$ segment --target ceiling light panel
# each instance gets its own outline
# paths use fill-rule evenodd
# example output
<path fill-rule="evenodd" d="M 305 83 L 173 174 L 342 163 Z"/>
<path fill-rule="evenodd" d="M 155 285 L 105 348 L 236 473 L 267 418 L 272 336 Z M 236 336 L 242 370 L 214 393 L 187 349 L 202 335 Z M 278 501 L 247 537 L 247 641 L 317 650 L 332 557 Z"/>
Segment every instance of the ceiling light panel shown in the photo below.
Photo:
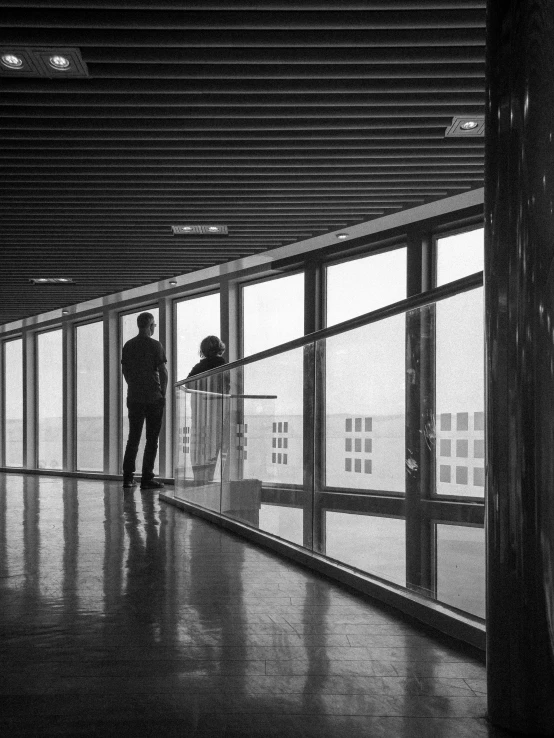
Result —
<path fill-rule="evenodd" d="M 224 225 L 208 224 L 210 225 L 190 225 L 186 225 L 176 226 L 172 226 L 173 235 L 228 235 L 228 226 Z"/>
<path fill-rule="evenodd" d="M 52 278 L 39 277 L 35 278 L 30 278 L 29 282 L 36 285 L 64 285 L 75 284 L 73 278 Z"/>
<path fill-rule="evenodd" d="M 78 48 L 47 48 L 19 47 L 17 48 L 0 48 L 0 75 L 9 76 L 24 76 L 56 78 L 61 77 L 89 77 L 87 67 Z M 22 64 L 17 64 L 18 60 Z"/>

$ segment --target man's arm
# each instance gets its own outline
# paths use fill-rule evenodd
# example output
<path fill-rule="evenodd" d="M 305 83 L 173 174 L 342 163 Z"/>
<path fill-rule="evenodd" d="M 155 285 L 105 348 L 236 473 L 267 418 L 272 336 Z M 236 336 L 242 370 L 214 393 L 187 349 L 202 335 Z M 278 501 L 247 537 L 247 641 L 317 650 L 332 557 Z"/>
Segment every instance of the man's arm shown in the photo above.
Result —
<path fill-rule="evenodd" d="M 168 374 L 167 369 L 165 363 L 159 365 L 158 369 L 160 381 L 161 392 L 164 398 L 166 396 L 166 392 L 168 381 Z"/>

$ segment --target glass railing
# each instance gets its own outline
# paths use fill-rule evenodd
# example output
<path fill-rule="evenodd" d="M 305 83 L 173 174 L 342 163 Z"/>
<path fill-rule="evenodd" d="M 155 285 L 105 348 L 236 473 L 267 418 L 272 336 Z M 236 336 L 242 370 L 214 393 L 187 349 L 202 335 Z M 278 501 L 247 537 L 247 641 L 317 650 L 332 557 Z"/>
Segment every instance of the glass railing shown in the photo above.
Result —
<path fill-rule="evenodd" d="M 176 411 L 175 496 L 400 587 L 407 588 L 483 619 L 484 615 L 484 362 L 482 273 L 176 384 Z"/>

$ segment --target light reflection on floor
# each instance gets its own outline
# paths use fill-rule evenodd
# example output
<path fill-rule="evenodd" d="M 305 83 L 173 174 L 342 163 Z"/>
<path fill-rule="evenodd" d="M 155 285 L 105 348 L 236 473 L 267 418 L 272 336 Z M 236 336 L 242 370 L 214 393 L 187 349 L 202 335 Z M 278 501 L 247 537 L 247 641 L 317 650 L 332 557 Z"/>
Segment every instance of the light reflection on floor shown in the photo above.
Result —
<path fill-rule="evenodd" d="M 7 736 L 32 735 L 289 736 L 502 736 L 485 722 L 484 667 L 480 661 L 379 606 L 182 511 L 159 502 L 155 493 L 132 490 L 124 493 L 117 482 L 3 474 L 0 478 L 0 562 L 1 694 L 0 733 Z"/>

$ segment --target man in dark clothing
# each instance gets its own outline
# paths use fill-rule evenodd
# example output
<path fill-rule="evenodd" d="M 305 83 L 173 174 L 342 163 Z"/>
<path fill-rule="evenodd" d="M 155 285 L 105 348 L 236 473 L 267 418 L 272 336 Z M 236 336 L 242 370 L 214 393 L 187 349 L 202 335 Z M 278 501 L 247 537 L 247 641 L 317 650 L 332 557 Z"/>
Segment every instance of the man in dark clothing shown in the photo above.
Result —
<path fill-rule="evenodd" d="M 158 445 L 158 437 L 160 432 L 165 403 L 165 398 L 168 379 L 165 351 L 160 342 L 152 338 L 156 325 L 152 314 L 145 312 L 137 316 L 138 335 L 126 342 L 122 351 L 122 364 L 123 374 L 128 385 L 127 402 L 129 422 L 129 434 L 123 462 L 123 488 L 131 488 L 137 485 L 133 479 L 136 459 L 144 422 L 146 422 L 146 442 L 143 459 L 141 485 L 141 489 L 160 489 L 164 487 L 163 483 L 155 480 L 153 471 Z"/>

